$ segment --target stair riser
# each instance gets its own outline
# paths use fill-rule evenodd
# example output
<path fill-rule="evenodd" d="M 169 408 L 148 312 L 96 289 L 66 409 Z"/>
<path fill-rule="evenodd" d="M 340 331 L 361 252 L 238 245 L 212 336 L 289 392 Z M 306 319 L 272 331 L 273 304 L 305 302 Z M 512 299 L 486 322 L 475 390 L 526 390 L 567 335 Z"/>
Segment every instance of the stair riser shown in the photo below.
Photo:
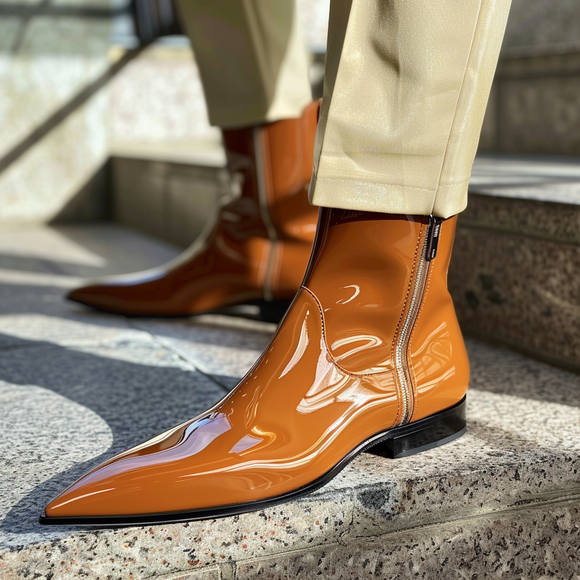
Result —
<path fill-rule="evenodd" d="M 469 209 L 460 217 L 449 277 L 449 283 L 463 330 L 467 333 L 508 344 L 538 358 L 570 368 L 580 368 L 580 241 L 580 207 L 566 204 L 553 204 L 528 200 L 494 198 L 490 196 L 471 195 Z"/>

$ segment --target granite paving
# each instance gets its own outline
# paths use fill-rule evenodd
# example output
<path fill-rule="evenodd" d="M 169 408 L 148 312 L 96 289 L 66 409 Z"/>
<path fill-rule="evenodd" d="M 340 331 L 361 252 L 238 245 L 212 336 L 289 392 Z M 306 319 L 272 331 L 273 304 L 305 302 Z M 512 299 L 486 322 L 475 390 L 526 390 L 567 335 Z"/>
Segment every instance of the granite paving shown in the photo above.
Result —
<path fill-rule="evenodd" d="M 468 207 L 459 217 L 455 246 L 449 273 L 449 284 L 462 328 L 471 335 L 500 342 L 547 362 L 580 371 L 580 278 L 577 274 L 580 263 L 580 159 L 533 156 L 489 155 L 478 155 L 474 165 Z"/>
<path fill-rule="evenodd" d="M 275 324 L 221 315 L 204 315 L 179 321 L 164 321 L 145 319 L 134 321 L 134 327 L 149 332 L 163 344 L 175 351 L 201 371 L 211 376 L 228 388 L 233 388 L 256 360 L 268 344 L 276 328 Z"/>
<path fill-rule="evenodd" d="M 0 244 L 5 259 L 0 265 L 0 579 L 110 579 L 201 580 L 261 578 L 436 578 L 578 579 L 580 567 L 580 376 L 483 342 L 467 340 L 473 373 L 468 400 L 468 432 L 463 438 L 440 448 L 395 461 L 363 453 L 325 487 L 299 500 L 260 511 L 222 519 L 180 524 L 97 530 L 41 527 L 36 521 L 46 502 L 88 469 L 116 453 L 204 410 L 224 395 L 250 367 L 270 339 L 276 325 L 222 314 L 177 320 L 128 319 L 93 312 L 63 300 L 64 292 L 83 276 L 149 267 L 172 257 L 178 250 L 156 242 L 112 225 L 86 227 L 41 257 L 30 242 L 28 256 L 22 248 L 40 231 L 20 231 L 21 249 Z M 114 247 L 124 243 L 147 247 L 134 261 Z"/>

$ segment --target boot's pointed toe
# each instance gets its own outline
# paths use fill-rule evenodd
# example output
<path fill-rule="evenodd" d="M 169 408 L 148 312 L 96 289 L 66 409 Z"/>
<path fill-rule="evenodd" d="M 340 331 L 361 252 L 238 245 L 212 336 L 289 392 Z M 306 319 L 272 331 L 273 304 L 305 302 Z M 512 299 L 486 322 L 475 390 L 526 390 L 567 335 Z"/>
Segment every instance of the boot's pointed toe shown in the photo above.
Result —
<path fill-rule="evenodd" d="M 86 285 L 73 290 L 67 295 L 67 299 L 95 309 L 107 312 L 132 316 L 146 316 L 150 315 L 163 316 L 170 316 L 176 314 L 187 314 L 191 299 L 195 300 L 195 296 L 190 291 L 187 297 L 177 286 L 176 279 L 182 272 L 171 273 L 161 268 L 134 274 L 111 276 L 91 281 Z"/>
<path fill-rule="evenodd" d="M 121 310 L 125 306 L 123 296 L 116 296 L 111 292 L 109 287 L 105 284 L 94 283 L 73 290 L 65 297 L 69 300 L 98 310 L 116 311 L 115 307 L 121 298 Z"/>
<path fill-rule="evenodd" d="M 469 377 L 467 356 L 446 283 L 455 219 L 433 227 L 428 219 L 322 210 L 319 233 L 305 282 L 267 349 L 237 387 L 206 413 L 111 460 L 82 478 L 48 506 L 43 523 L 126 525 L 189 520 L 230 515 L 264 507 L 302 495 L 324 484 L 362 450 L 376 445 L 385 456 L 400 457 L 445 443 L 461 435 L 465 430 L 464 399 Z"/>
<path fill-rule="evenodd" d="M 90 296 L 90 291 L 88 292 L 86 291 L 92 287 L 89 286 L 83 286 L 85 287 L 76 288 L 72 290 L 66 295 L 66 299 L 83 305 L 89 306 L 93 306 Z"/>
<path fill-rule="evenodd" d="M 159 315 L 169 314 L 178 307 L 167 293 L 163 293 L 161 288 L 147 288 L 152 283 L 137 281 L 134 276 L 128 282 L 125 276 L 112 276 L 91 282 L 85 286 L 72 290 L 67 296 L 68 300 L 102 311 L 115 314 L 132 315 L 146 315 L 154 312 Z"/>
<path fill-rule="evenodd" d="M 268 505 L 289 497 L 298 489 L 303 490 L 317 486 L 352 453 L 374 435 L 394 425 L 396 418 L 397 387 L 391 373 L 354 379 L 333 364 L 324 345 L 321 312 L 314 296 L 306 289 L 300 294 L 276 338 L 277 348 L 261 361 L 233 392 L 209 412 L 102 465 L 74 484 L 47 507 L 43 523 L 94 524 L 130 524 L 185 520 L 232 514 Z M 309 388 L 295 389 L 301 383 Z"/>

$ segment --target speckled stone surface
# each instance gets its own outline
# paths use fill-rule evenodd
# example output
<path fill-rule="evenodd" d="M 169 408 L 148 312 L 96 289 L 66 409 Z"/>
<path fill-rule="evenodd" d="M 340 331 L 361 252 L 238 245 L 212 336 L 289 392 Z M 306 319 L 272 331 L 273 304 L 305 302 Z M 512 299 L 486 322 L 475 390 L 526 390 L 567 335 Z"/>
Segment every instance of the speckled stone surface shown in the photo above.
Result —
<path fill-rule="evenodd" d="M 394 462 L 368 453 L 358 457 L 342 473 L 320 490 L 299 500 L 265 510 L 219 520 L 112 530 L 90 530 L 40 527 L 36 519 L 46 502 L 82 473 L 109 456 L 207 408 L 227 391 L 252 363 L 271 335 L 274 325 L 222 316 L 174 321 L 130 320 L 97 314 L 57 299 L 58 293 L 75 282 L 75 268 L 106 269 L 115 271 L 114 254 L 97 250 L 98 244 L 83 246 L 78 237 L 68 250 L 62 239 L 57 258 L 67 265 L 67 273 L 56 274 L 44 263 L 12 250 L 8 272 L 25 272 L 27 282 L 13 295 L 0 264 L 0 289 L 10 305 L 0 311 L 0 333 L 7 339 L 0 343 L 0 578 L 8 580 L 28 578 L 198 580 L 262 578 L 507 578 L 552 578 L 578 580 L 580 535 L 580 376 L 477 341 L 468 341 L 473 376 L 468 401 L 468 433 L 459 440 L 440 448 Z M 24 297 L 17 325 L 10 309 L 17 309 L 20 296 Z M 104 249 L 108 240 L 96 227 L 93 231 Z"/>
<path fill-rule="evenodd" d="M 276 328 L 275 324 L 239 318 L 228 317 L 220 315 L 204 315 L 198 317 L 175 321 L 162 321 L 139 319 L 134 322 L 135 327 L 149 332 L 193 364 L 197 369 L 214 377 L 221 383 L 233 388 L 255 361 L 268 344 Z"/>
<path fill-rule="evenodd" d="M 505 342 L 554 362 L 575 367 L 580 367 L 580 280 L 578 276 L 580 265 L 580 246 L 549 241 L 513 234 L 493 233 L 480 229 L 458 228 L 456 249 L 450 273 L 450 288 L 456 303 L 458 315 L 464 330 Z"/>
<path fill-rule="evenodd" d="M 355 541 L 346 545 L 341 544 L 239 563 L 236 569 L 236 580 L 259 578 L 275 580 L 293 578 L 308 579 L 317 577 L 339 579 L 412 579 L 431 580 L 435 578 L 456 579 L 494 579 L 519 580 L 556 578 L 560 580 L 578 580 L 580 561 L 578 538 L 580 533 L 580 511 L 579 506 L 565 503 L 533 509 L 515 510 L 496 515 L 476 517 L 468 519 Z"/>
<path fill-rule="evenodd" d="M 468 208 L 460 215 L 449 277 L 449 285 L 463 329 L 472 334 L 506 343 L 548 361 L 576 369 L 580 368 L 580 280 L 578 273 L 580 266 L 580 163 L 576 160 L 557 160 L 546 158 L 494 156 L 482 155 L 476 160 Z"/>

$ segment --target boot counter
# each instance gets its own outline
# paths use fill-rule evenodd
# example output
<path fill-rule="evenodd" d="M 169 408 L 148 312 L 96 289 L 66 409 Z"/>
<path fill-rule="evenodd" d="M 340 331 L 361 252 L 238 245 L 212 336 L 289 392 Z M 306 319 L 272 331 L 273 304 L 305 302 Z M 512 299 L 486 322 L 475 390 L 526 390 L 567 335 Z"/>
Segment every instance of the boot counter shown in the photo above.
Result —
<path fill-rule="evenodd" d="M 414 410 L 411 421 L 415 421 L 452 406 L 461 400 L 467 391 L 469 380 L 469 363 L 464 341 L 455 313 L 450 297 L 446 304 L 442 301 L 434 301 L 435 310 L 425 311 L 418 322 L 420 328 L 412 335 L 409 358 L 414 388 Z"/>

